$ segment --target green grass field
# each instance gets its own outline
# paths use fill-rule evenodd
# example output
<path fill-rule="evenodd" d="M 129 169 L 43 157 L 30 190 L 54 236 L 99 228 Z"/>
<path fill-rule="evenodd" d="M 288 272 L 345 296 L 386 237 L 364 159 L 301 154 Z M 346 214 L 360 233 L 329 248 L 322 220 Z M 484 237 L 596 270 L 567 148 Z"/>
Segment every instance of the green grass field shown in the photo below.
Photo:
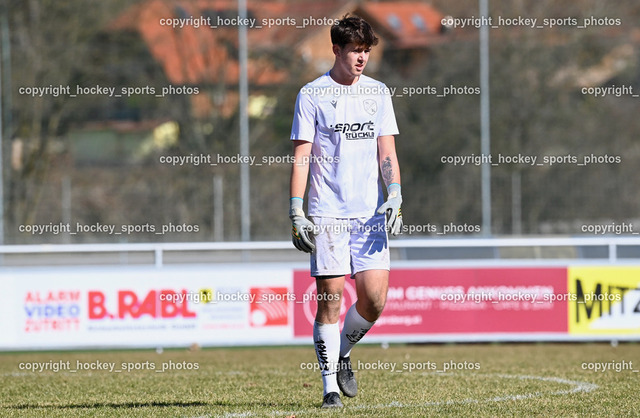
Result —
<path fill-rule="evenodd" d="M 555 416 L 599 415 L 640 415 L 640 345 L 631 343 L 613 347 L 607 344 L 394 345 L 385 350 L 378 345 L 360 345 L 353 350 L 352 359 L 361 392 L 355 399 L 343 398 L 345 408 L 340 411 L 320 411 L 322 387 L 318 372 L 302 368 L 316 363 L 313 347 L 226 348 L 195 350 L 166 350 L 159 354 L 153 350 L 74 352 L 0 353 L 0 416 L 179 416 L 183 417 L 252 416 L 397 416 L 463 415 L 468 416 L 536 415 Z M 78 364 L 110 367 L 109 363 L 114 363 L 112 370 L 78 370 Z M 594 372 L 597 363 L 608 370 Z M 42 371 L 25 370 L 32 367 L 49 368 Z"/>

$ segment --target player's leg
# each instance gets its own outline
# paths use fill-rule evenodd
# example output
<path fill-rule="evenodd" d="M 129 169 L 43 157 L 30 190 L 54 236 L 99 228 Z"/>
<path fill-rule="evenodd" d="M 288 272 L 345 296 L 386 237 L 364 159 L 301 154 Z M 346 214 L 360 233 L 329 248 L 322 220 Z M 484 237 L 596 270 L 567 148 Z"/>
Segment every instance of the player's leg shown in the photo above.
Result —
<path fill-rule="evenodd" d="M 389 278 L 389 260 L 388 241 L 384 216 L 376 216 L 365 220 L 354 220 L 351 248 L 352 254 L 352 262 L 358 300 L 348 309 L 341 335 L 341 342 L 338 371 L 338 384 L 343 393 L 347 396 L 352 397 L 357 395 L 357 384 L 352 369 L 350 357 L 352 347 L 369 331 L 382 312 L 386 302 Z"/>
<path fill-rule="evenodd" d="M 362 314 L 363 319 L 374 322 L 378 319 L 382 312 L 386 303 L 389 283 L 389 270 L 368 270 L 360 272 L 355 275 L 356 288 L 358 299 L 356 306 L 357 312 Z"/>
<path fill-rule="evenodd" d="M 338 407 L 342 406 L 339 394 L 340 390 L 337 383 L 337 370 L 340 345 L 340 330 L 339 325 L 341 302 L 345 279 L 345 274 L 350 271 L 349 252 L 348 246 L 349 236 L 345 228 L 339 226 L 341 220 L 313 217 L 313 223 L 320 228 L 315 238 L 316 249 L 311 256 L 311 270 L 312 276 L 316 277 L 316 285 L 318 298 L 318 308 L 313 328 L 314 344 L 322 375 L 323 387 L 323 408 Z"/>
<path fill-rule="evenodd" d="M 358 299 L 349 309 L 346 316 L 342 336 L 340 354 L 341 357 L 349 357 L 352 348 L 371 328 L 381 314 L 386 302 L 388 288 L 389 274 L 389 270 L 367 270 L 355 274 L 356 291 Z"/>
<path fill-rule="evenodd" d="M 341 305 L 341 299 L 344 287 L 345 277 L 343 274 L 342 276 L 320 276 L 316 278 L 316 282 L 318 305 L 315 321 L 322 324 L 331 324 L 339 322 Z"/>
<path fill-rule="evenodd" d="M 339 324 L 341 299 L 344 286 L 345 276 L 316 278 L 316 282 L 318 298 L 318 308 L 313 330 L 314 346 L 322 375 L 323 389 L 323 407 L 337 407 L 342 406 L 339 396 L 339 389 L 337 381 L 337 369 L 340 346 L 340 331 Z M 327 295 L 338 295 L 338 297 L 327 297 Z"/>
<path fill-rule="evenodd" d="M 349 309 L 346 315 L 341 337 L 338 372 L 338 385 L 346 396 L 353 397 L 357 395 L 357 383 L 353 374 L 350 357 L 352 348 L 372 327 L 382 312 L 386 301 L 388 286 L 389 270 L 367 270 L 355 274 L 356 289 L 358 299 Z"/>

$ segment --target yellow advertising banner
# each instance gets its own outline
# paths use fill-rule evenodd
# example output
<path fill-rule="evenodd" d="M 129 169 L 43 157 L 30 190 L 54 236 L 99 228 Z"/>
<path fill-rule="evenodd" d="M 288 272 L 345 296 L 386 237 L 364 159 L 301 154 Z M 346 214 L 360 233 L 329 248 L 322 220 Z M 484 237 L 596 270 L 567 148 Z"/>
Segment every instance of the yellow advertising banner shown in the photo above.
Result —
<path fill-rule="evenodd" d="M 568 268 L 568 284 L 567 289 L 569 333 L 582 335 L 589 334 L 595 335 L 616 334 L 640 334 L 640 266 L 582 266 Z"/>

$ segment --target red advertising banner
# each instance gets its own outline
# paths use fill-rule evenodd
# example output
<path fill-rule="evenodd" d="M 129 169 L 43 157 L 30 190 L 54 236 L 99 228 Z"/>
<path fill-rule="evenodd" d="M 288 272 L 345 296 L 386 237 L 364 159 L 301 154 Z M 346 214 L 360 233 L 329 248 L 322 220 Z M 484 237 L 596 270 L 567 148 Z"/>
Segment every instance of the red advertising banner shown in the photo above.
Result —
<path fill-rule="evenodd" d="M 563 297 L 567 292 L 567 268 L 466 268 L 454 269 L 434 268 L 412 269 L 393 269 L 390 274 L 390 283 L 386 308 L 369 335 L 408 335 L 512 333 L 568 333 L 567 300 Z M 312 336 L 312 326 L 317 304 L 314 279 L 310 277 L 308 271 L 294 271 L 294 291 L 296 298 L 294 309 L 294 337 Z M 355 282 L 347 278 L 341 311 L 341 322 L 350 305 L 356 300 Z"/>

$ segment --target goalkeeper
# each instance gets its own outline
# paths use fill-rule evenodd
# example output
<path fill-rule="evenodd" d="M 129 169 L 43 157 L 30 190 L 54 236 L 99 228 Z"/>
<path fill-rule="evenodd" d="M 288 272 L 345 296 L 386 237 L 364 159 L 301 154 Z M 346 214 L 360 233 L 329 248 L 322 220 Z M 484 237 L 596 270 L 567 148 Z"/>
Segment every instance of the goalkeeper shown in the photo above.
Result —
<path fill-rule="evenodd" d="M 318 307 L 313 330 L 314 345 L 322 374 L 323 388 L 323 408 L 343 407 L 339 391 L 349 398 L 357 395 L 357 385 L 351 366 L 350 355 L 352 347 L 366 334 L 381 314 L 387 298 L 390 265 L 387 230 L 396 236 L 402 229 L 400 175 L 394 137 L 398 131 L 390 95 L 369 93 L 389 91 L 385 85 L 363 74 L 372 48 L 379 42 L 370 25 L 358 16 L 346 16 L 331 27 L 332 48 L 335 58 L 332 69 L 305 86 L 297 96 L 291 136 L 294 152 L 290 189 L 290 217 L 292 221 L 293 242 L 296 248 L 310 254 L 311 274 L 316 280 Z M 342 331 L 339 326 L 342 293 L 347 273 L 355 282 L 358 301 L 348 309 Z M 310 182 L 308 198 L 308 219 L 302 207 L 308 178 Z M 339 300 L 322 296 L 340 294 Z M 387 189 L 387 198 L 385 202 L 382 182 Z"/>

